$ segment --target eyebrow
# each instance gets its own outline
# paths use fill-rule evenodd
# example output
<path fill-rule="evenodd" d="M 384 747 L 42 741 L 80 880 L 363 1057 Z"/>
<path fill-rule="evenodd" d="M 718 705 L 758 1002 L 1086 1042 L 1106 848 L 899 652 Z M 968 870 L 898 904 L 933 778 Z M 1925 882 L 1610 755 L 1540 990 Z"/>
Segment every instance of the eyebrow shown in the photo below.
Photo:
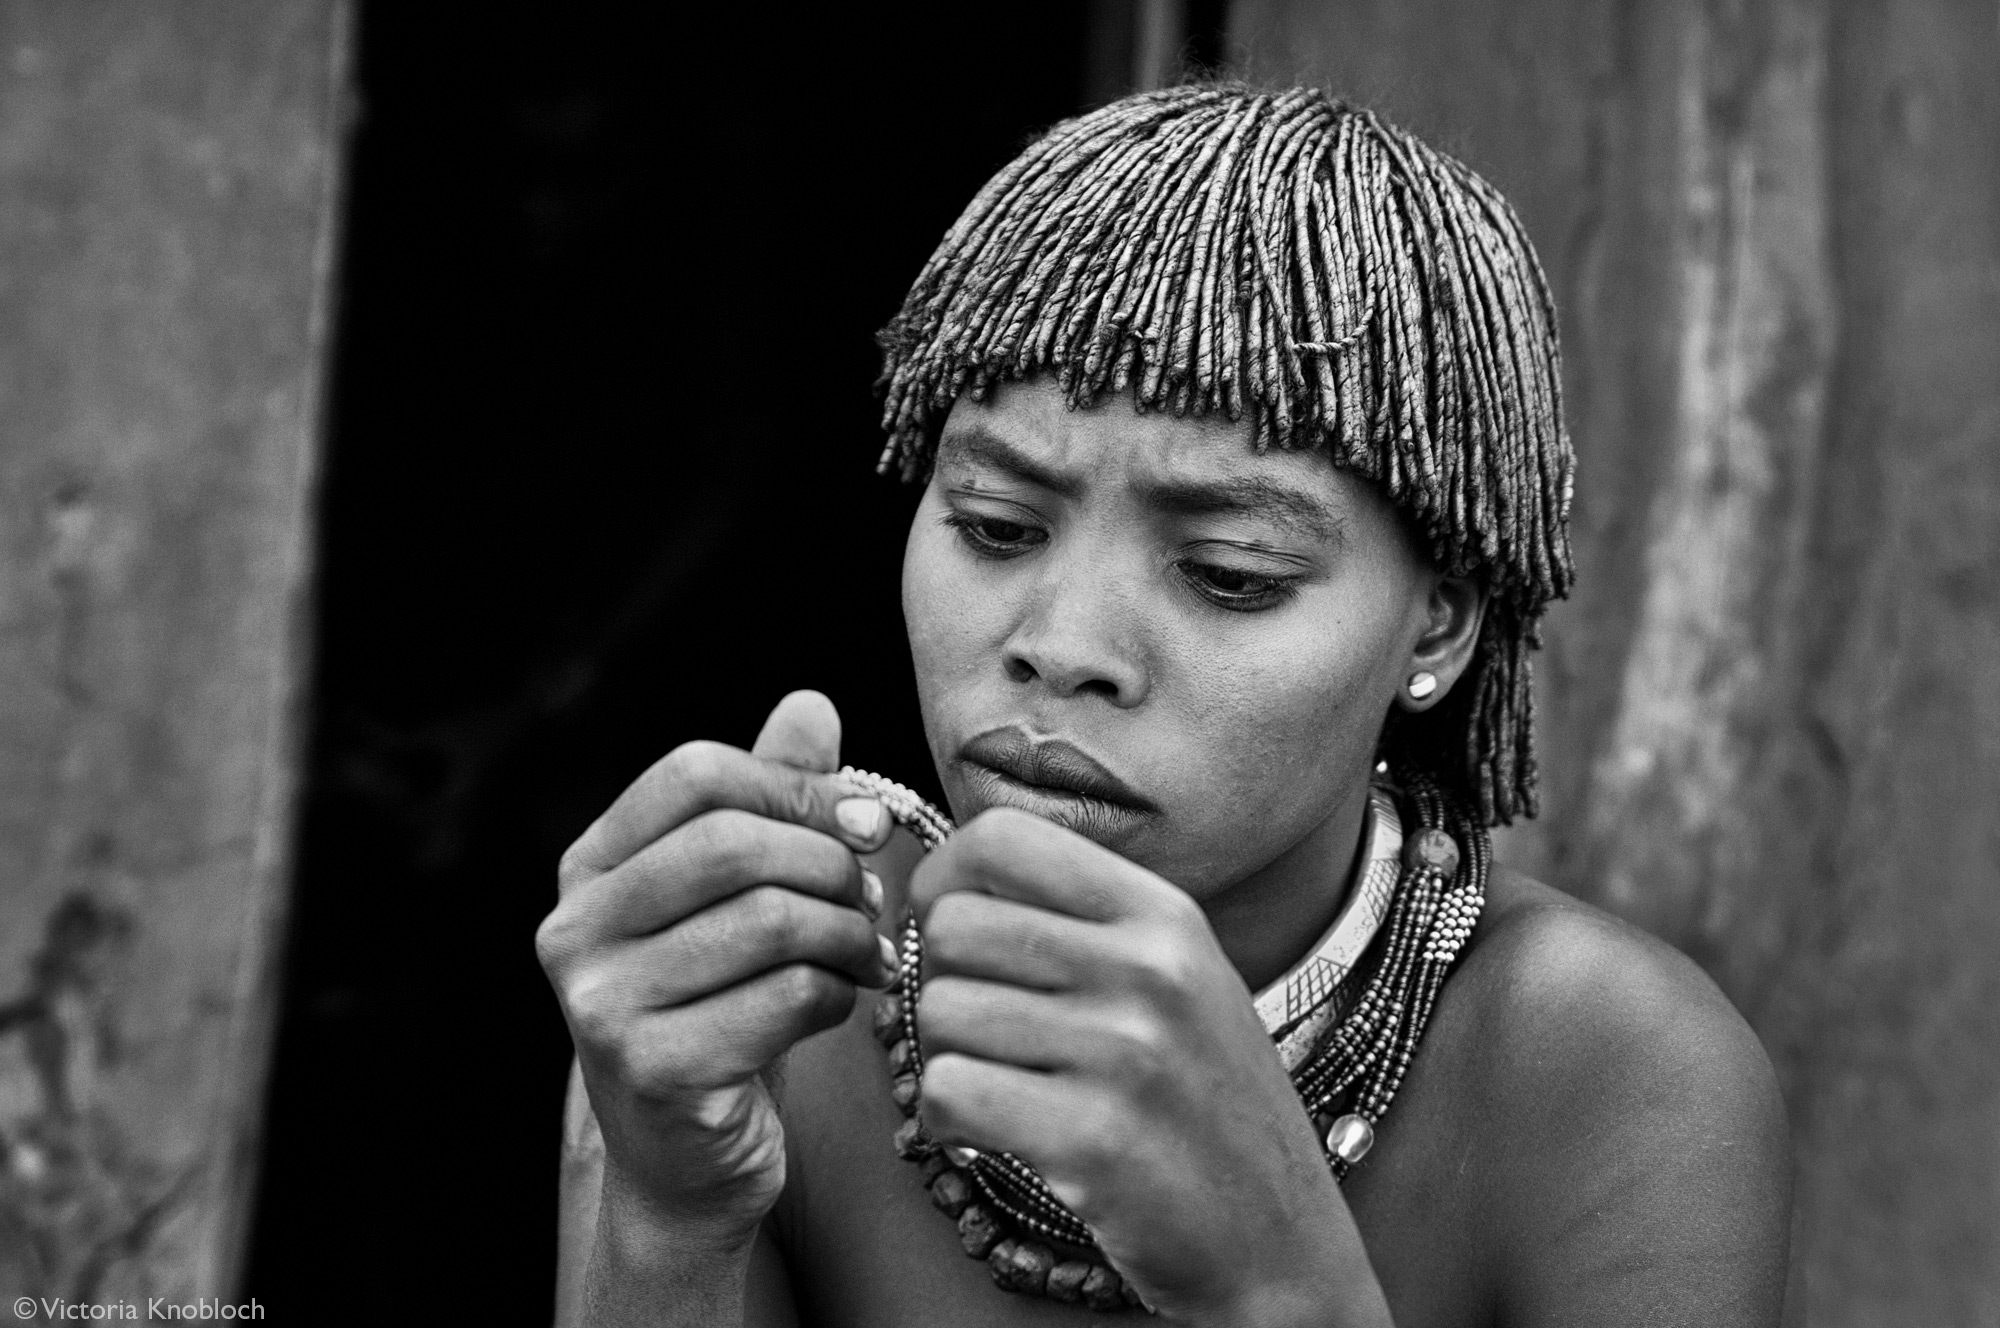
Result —
<path fill-rule="evenodd" d="M 1177 515 L 1243 514 L 1273 518 L 1310 538 L 1322 540 L 1338 540 L 1343 526 L 1331 507 L 1319 498 L 1300 489 L 1262 476 L 1239 476 L 1213 480 L 1166 481 L 1147 485 L 1142 492 L 1149 505 Z M 951 431 L 940 443 L 940 460 L 963 459 L 1004 472 L 1012 477 L 1067 497 L 1074 497 L 1081 487 L 1078 481 L 1044 464 L 979 424 Z"/>
<path fill-rule="evenodd" d="M 1144 492 L 1151 505 L 1179 515 L 1242 514 L 1272 518 L 1317 541 L 1338 539 L 1342 525 L 1327 504 L 1305 492 L 1263 477 L 1245 476 L 1211 481 L 1167 482 L 1148 486 Z"/>
<path fill-rule="evenodd" d="M 940 462 L 963 458 L 1003 472 L 1023 481 L 1068 497 L 1074 497 L 1081 487 L 1077 481 L 1041 463 L 983 426 L 975 424 L 949 432 L 941 439 L 938 450 Z"/>

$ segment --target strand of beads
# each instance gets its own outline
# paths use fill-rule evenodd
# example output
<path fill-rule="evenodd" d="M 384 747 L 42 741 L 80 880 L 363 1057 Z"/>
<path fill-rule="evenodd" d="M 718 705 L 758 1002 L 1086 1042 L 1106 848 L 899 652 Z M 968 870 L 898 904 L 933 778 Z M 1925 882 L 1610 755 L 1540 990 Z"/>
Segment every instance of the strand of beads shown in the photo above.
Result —
<path fill-rule="evenodd" d="M 1373 1144 L 1374 1130 L 1399 1090 L 1446 977 L 1482 911 L 1491 845 L 1484 826 L 1469 818 L 1427 775 L 1409 774 L 1403 783 L 1418 826 L 1405 841 L 1405 874 L 1399 886 L 1382 959 L 1354 1011 L 1295 1078 L 1308 1112 L 1320 1120 L 1334 1102 L 1351 1095 L 1353 1110 L 1334 1121 L 1326 1136 L 1329 1165 L 1342 1180 Z"/>
<path fill-rule="evenodd" d="M 1405 839 L 1404 865 L 1376 960 L 1364 989 L 1323 1045 L 1292 1073 L 1306 1113 L 1323 1123 L 1336 1102 L 1351 1100 L 1352 1110 L 1333 1120 L 1325 1135 L 1326 1159 L 1336 1179 L 1343 1180 L 1373 1145 L 1374 1131 L 1401 1086 L 1445 979 L 1482 911 L 1491 847 L 1485 828 L 1426 776 L 1408 773 L 1402 783 L 1417 829 Z M 946 1148 L 928 1135 L 919 1116 L 923 1059 L 916 1025 L 924 947 L 913 912 L 903 921 L 897 979 L 874 1012 L 874 1034 L 889 1052 L 893 1099 L 906 1118 L 894 1137 L 899 1155 L 919 1164 L 934 1205 L 956 1221 L 966 1255 L 985 1260 L 1001 1288 L 1081 1303 L 1100 1311 L 1136 1308 L 1151 1312 L 1134 1286 L 1105 1261 L 1087 1224 L 1066 1208 L 1031 1166 L 1010 1154 Z M 950 820 L 906 787 L 850 767 L 841 773 L 882 799 L 896 819 L 934 849 L 952 830 Z"/>
<path fill-rule="evenodd" d="M 912 917 L 905 924 L 902 968 L 892 990 L 879 999 L 873 1015 L 874 1035 L 888 1050 L 893 1085 L 892 1097 L 907 1118 L 894 1135 L 898 1155 L 919 1164 L 934 1205 L 956 1222 L 966 1256 L 985 1260 L 997 1285 L 1004 1289 L 1085 1305 L 1100 1312 L 1146 1307 L 1136 1288 L 1103 1259 L 1087 1226 L 1064 1206 L 1031 1167 L 1010 1155 L 953 1150 L 968 1161 L 962 1166 L 925 1131 L 919 1116 L 921 1060 L 915 1049 L 915 1013 L 922 945 Z M 999 1169 L 1019 1187 L 1039 1191 L 1032 1208 L 1018 1198 L 1012 1203 L 995 1192 L 988 1169 Z"/>

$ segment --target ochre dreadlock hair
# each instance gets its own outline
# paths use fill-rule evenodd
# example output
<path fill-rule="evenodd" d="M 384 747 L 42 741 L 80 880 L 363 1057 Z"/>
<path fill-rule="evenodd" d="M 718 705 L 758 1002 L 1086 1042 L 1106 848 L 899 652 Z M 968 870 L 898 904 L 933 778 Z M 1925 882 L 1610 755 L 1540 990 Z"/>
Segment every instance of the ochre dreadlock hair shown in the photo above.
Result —
<path fill-rule="evenodd" d="M 1540 266 L 1511 207 L 1472 170 L 1368 112 L 1305 89 L 1265 93 L 1237 84 L 1201 83 L 1129 97 L 1054 127 L 988 183 L 947 234 L 883 334 L 886 445 L 881 465 L 913 480 L 927 473 L 945 415 L 961 392 L 982 400 L 997 384 L 1051 371 L 1076 409 L 1128 391 L 1137 409 L 1251 418 L 1257 447 L 1325 448 L 1335 463 L 1377 483 L 1425 540 L 1440 571 L 1483 578 L 1491 593 L 1471 672 L 1438 707 L 1390 722 L 1383 755 L 1428 771 L 1498 824 L 1537 808 L 1529 658 L 1547 602 L 1567 594 L 1573 577 L 1567 530 L 1574 460 L 1562 419 L 1554 308 Z"/>

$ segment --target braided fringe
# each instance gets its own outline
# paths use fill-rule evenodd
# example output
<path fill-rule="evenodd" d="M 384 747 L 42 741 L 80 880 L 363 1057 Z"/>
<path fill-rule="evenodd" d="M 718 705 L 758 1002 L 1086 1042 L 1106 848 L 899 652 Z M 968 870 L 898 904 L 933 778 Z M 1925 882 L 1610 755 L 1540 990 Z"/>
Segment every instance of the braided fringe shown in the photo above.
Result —
<path fill-rule="evenodd" d="M 1529 657 L 1546 603 L 1567 594 L 1574 578 L 1567 529 L 1574 461 L 1563 423 L 1554 307 L 1543 272 L 1511 207 L 1471 170 L 1373 115 L 1302 88 L 1268 94 L 1230 83 L 1199 83 L 1128 98 L 1055 127 L 988 183 L 954 225 L 881 336 L 886 469 L 915 480 L 927 473 L 942 420 L 962 392 L 982 400 L 999 384 L 1051 371 L 1074 408 L 1129 392 L 1137 409 L 1251 420 L 1257 447 L 1326 448 L 1335 463 L 1379 484 L 1429 545 L 1440 571 L 1486 578 L 1492 594 L 1472 673 L 1439 708 L 1394 727 L 1404 750 L 1441 761 L 1431 767 L 1497 824 L 1536 810 Z"/>

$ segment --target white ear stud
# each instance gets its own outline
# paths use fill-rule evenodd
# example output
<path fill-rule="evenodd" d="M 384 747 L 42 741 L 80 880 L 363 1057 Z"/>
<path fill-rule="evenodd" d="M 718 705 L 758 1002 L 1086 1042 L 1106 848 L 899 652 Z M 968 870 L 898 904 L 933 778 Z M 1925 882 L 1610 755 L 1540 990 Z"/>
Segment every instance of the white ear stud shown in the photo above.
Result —
<path fill-rule="evenodd" d="M 1435 675 L 1427 671 L 1418 671 L 1411 676 L 1406 686 L 1409 696 L 1415 700 L 1425 700 L 1437 690 L 1437 680 Z"/>

